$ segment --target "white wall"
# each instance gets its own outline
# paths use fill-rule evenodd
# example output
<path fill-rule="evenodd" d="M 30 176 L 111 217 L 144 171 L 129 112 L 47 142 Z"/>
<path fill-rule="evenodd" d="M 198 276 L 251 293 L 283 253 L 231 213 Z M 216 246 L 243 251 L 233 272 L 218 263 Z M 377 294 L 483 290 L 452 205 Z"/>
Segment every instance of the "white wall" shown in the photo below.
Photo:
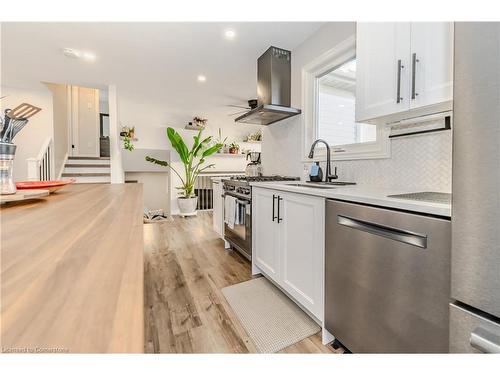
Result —
<path fill-rule="evenodd" d="M 451 192 L 451 131 L 444 131 L 430 134 L 391 139 L 391 157 L 384 159 L 341 161 L 331 163 L 332 167 L 337 166 L 340 180 L 352 181 L 360 185 L 389 188 L 404 189 L 409 191 L 426 190 Z M 262 150 L 263 168 L 265 174 L 283 174 L 304 177 L 304 169 L 309 169 L 311 163 L 303 163 L 301 159 L 302 116 L 297 116 L 264 128 Z M 355 23 L 335 24 L 326 24 L 301 45 L 292 52 L 292 106 L 300 108 L 302 99 L 301 73 L 302 67 L 355 33 Z M 324 162 L 321 167 L 325 169 Z"/>
<path fill-rule="evenodd" d="M 345 181 L 353 181 L 360 185 L 364 185 L 376 188 L 390 188 L 408 190 L 408 192 L 423 191 L 434 191 L 451 192 L 452 152 L 452 134 L 450 130 L 439 132 L 391 139 L 391 157 L 384 159 L 341 161 L 332 163 L 332 168 L 337 165 L 339 178 Z"/>
<path fill-rule="evenodd" d="M 222 107 L 200 113 L 195 110 L 188 112 L 184 110 L 178 111 L 168 107 L 168 103 L 163 103 L 156 101 L 155 96 L 139 96 L 129 90 L 117 88 L 119 100 L 119 116 L 120 126 L 135 127 L 135 135 L 139 140 L 133 144 L 136 148 L 147 149 L 163 149 L 172 150 L 166 135 L 166 130 L 168 126 L 174 127 L 191 145 L 195 131 L 185 130 L 184 126 L 195 116 L 205 117 L 209 120 L 203 136 L 213 135 L 217 139 L 219 127 L 222 129 L 223 137 L 228 137 L 226 142 L 239 141 L 243 140 L 245 136 L 258 130 L 259 126 L 235 123 L 234 117 L 227 116 L 228 113 L 237 112 L 236 108 L 226 108 Z M 207 160 L 206 164 L 214 163 L 215 167 L 209 170 L 213 172 L 243 172 L 247 164 L 245 157 L 219 156 L 213 156 Z M 174 214 L 178 213 L 177 198 L 177 191 L 175 187 L 180 185 L 180 180 L 175 174 L 171 174 L 170 184 L 171 212 Z M 171 154 L 172 165 L 179 170 L 183 170 L 179 157 L 174 150 Z M 260 145 L 241 144 L 242 147 L 260 150 Z M 200 103 L 193 103 L 193 108 L 197 107 Z"/>
<path fill-rule="evenodd" d="M 54 137 L 53 141 L 54 155 L 54 172 L 55 170 L 54 178 L 58 178 L 64 167 L 64 164 L 68 155 L 68 129 L 69 125 L 68 110 L 68 100 L 67 85 L 61 84 L 46 83 L 47 86 L 52 93 L 53 97 L 53 129 Z"/>
<path fill-rule="evenodd" d="M 109 101 L 109 127 L 110 149 L 110 165 L 111 183 L 124 183 L 124 175 L 122 163 L 121 150 L 122 148 L 119 135 L 120 131 L 120 115 L 119 111 L 120 105 L 118 95 L 118 91 L 116 85 L 109 85 L 108 89 Z"/>
<path fill-rule="evenodd" d="M 14 163 L 14 179 L 19 181 L 27 179 L 27 163 L 26 159 L 38 156 L 41 148 L 46 139 L 53 136 L 53 112 L 52 93 L 44 84 L 40 83 L 32 88 L 27 88 L 1 87 L 1 95 L 9 95 L 1 101 L 2 118 L 5 109 L 9 108 L 12 109 L 18 105 L 25 102 L 43 109 L 31 118 L 28 123 L 15 138 L 13 143 L 17 145 L 16 155 Z"/>
<path fill-rule="evenodd" d="M 264 127 L 262 150 L 263 169 L 265 174 L 281 174 L 295 176 L 302 176 L 301 151 L 301 115 Z M 302 104 L 301 92 L 302 88 L 302 68 L 307 64 L 339 43 L 351 36 L 355 33 L 355 22 L 339 23 L 335 22 L 325 25 L 298 47 L 292 51 L 291 103 L 293 108 L 301 108 Z"/>
<path fill-rule="evenodd" d="M 168 199 L 169 185 L 169 173 L 147 172 L 125 172 L 125 181 L 136 181 L 143 184 L 143 201 L 144 207 L 147 211 L 163 209 L 163 212 L 168 214 L 170 211 L 170 199 Z"/>
<path fill-rule="evenodd" d="M 108 91 L 107 93 L 107 90 L 99 90 L 99 111 L 100 113 L 109 114 Z"/>

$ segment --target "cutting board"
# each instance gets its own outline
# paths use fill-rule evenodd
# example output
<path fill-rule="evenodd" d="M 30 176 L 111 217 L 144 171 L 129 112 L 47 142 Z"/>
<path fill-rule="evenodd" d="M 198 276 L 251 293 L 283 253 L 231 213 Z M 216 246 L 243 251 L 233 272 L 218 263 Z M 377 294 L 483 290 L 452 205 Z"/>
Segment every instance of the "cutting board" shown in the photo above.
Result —
<path fill-rule="evenodd" d="M 30 190 L 18 190 L 15 194 L 5 195 L 0 195 L 0 203 L 4 203 L 20 201 L 37 198 L 44 197 L 49 195 L 49 190 L 35 189 Z"/>

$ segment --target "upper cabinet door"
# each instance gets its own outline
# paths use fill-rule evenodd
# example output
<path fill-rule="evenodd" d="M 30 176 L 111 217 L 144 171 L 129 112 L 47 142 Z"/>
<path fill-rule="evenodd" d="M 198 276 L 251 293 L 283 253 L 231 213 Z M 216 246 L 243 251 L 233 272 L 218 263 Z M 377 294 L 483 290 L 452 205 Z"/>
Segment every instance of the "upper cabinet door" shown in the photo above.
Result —
<path fill-rule="evenodd" d="M 449 22 L 415 22 L 411 24 L 411 63 L 410 102 L 410 109 L 451 101 L 453 98 L 453 40 L 454 30 L 453 23 Z"/>
<path fill-rule="evenodd" d="M 411 23 L 382 22 L 380 23 L 357 23 L 357 34 L 356 59 L 357 63 L 356 72 L 357 79 L 356 86 L 356 121 L 361 122 L 388 115 L 409 110 L 409 95 L 410 89 L 409 85 L 410 71 L 410 37 Z"/>

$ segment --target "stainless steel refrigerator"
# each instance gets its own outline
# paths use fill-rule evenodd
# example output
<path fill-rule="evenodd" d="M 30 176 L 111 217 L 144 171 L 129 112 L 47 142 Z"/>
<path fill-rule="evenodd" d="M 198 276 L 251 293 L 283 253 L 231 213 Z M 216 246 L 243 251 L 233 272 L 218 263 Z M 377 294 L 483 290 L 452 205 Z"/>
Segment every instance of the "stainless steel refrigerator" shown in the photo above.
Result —
<path fill-rule="evenodd" d="M 455 23 L 453 165 L 452 246 L 450 325 L 450 353 L 492 352 L 500 353 L 500 23 L 471 23 Z"/>

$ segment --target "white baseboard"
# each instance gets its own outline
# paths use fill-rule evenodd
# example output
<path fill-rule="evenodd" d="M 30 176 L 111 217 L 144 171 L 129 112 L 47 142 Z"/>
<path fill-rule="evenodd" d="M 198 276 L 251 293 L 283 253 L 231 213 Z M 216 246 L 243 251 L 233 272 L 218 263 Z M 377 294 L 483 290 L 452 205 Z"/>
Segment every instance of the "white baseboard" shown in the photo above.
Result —
<path fill-rule="evenodd" d="M 64 157 L 62 165 L 59 171 L 56 179 L 59 180 L 60 180 L 64 171 L 66 163 L 67 163 L 68 157 L 68 153 L 66 153 Z"/>

